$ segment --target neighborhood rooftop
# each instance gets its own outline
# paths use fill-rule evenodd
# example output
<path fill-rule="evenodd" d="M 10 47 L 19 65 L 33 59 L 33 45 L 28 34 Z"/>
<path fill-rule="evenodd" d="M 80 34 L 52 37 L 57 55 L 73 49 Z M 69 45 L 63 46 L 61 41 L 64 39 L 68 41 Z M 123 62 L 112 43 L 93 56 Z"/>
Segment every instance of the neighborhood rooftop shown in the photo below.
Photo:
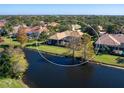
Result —
<path fill-rule="evenodd" d="M 60 40 L 66 37 L 71 36 L 75 37 L 79 37 L 84 34 L 82 32 L 78 30 L 74 31 L 70 31 L 68 30 L 63 32 L 62 32 L 54 34 L 55 35 L 53 35 L 48 39 L 59 40 Z"/>
<path fill-rule="evenodd" d="M 0 20 L 0 28 L 5 26 L 6 21 L 4 20 Z"/>
<path fill-rule="evenodd" d="M 25 32 L 27 33 L 40 32 L 38 33 L 43 32 L 48 32 L 49 31 L 47 27 L 38 26 L 30 27 L 25 25 L 21 25 L 25 28 Z M 12 32 L 17 33 L 18 31 L 18 29 L 22 26 L 20 25 L 13 27 L 13 28 L 14 31 Z"/>
<path fill-rule="evenodd" d="M 96 42 L 96 44 L 104 45 L 111 46 L 117 46 L 123 44 L 124 44 L 124 35 L 122 34 L 105 34 L 101 36 Z"/>

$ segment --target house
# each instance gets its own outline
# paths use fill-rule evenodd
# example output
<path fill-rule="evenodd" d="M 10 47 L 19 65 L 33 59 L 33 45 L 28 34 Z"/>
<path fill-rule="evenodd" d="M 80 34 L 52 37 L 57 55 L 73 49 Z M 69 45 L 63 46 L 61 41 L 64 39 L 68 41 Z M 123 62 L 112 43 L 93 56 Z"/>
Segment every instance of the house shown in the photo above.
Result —
<path fill-rule="evenodd" d="M 5 34 L 6 33 L 4 29 L 2 28 L 5 26 L 6 22 L 6 20 L 0 20 L 0 35 Z"/>
<path fill-rule="evenodd" d="M 46 28 L 48 27 L 42 26 L 37 26 L 31 27 L 27 26 L 24 24 L 22 25 L 14 26 L 13 28 L 13 32 L 11 33 L 12 35 L 12 37 L 16 37 L 16 35 L 18 32 L 19 28 L 23 26 L 25 29 L 25 33 L 28 35 L 29 39 L 37 38 L 40 33 L 42 32 L 46 32 L 50 31 Z"/>
<path fill-rule="evenodd" d="M 67 44 L 70 40 L 70 39 L 74 38 L 78 38 L 82 36 L 83 34 L 80 30 L 72 31 L 67 30 L 67 31 L 57 33 L 49 37 L 49 39 L 48 44 L 57 45 L 63 45 Z"/>
<path fill-rule="evenodd" d="M 5 41 L 0 37 L 0 44 Z"/>
<path fill-rule="evenodd" d="M 18 33 L 19 28 L 22 26 L 26 28 L 28 27 L 24 24 L 22 25 L 17 25 L 13 27 L 13 32 L 11 32 L 15 34 Z"/>
<path fill-rule="evenodd" d="M 80 25 L 76 24 L 72 24 L 71 27 L 72 27 L 72 31 L 78 30 L 82 27 Z"/>
<path fill-rule="evenodd" d="M 49 32 L 49 29 L 48 31 L 47 27 L 40 26 L 37 26 L 33 27 L 27 28 L 26 32 L 30 39 L 34 39 L 32 38 L 37 39 L 40 33 L 45 32 Z"/>
<path fill-rule="evenodd" d="M 109 50 L 109 52 L 114 53 L 118 53 L 116 52 L 120 53 L 124 52 L 123 49 L 124 51 L 124 34 L 104 34 L 100 37 L 99 38 L 95 43 L 96 48 L 100 48 L 99 51 L 102 51 Z"/>
<path fill-rule="evenodd" d="M 5 20 L 0 20 L 0 28 L 4 27 L 6 22 Z"/>
<path fill-rule="evenodd" d="M 97 26 L 100 36 L 106 33 L 105 29 L 102 29 L 104 28 L 100 25 Z"/>
<path fill-rule="evenodd" d="M 124 26 L 121 26 L 120 30 L 118 32 L 122 34 L 124 34 Z"/>
<path fill-rule="evenodd" d="M 9 36 L 15 38 L 18 32 L 19 28 L 23 26 L 24 27 L 27 29 L 28 27 L 24 24 L 22 25 L 18 25 L 14 26 L 12 32 L 9 32 Z"/>
<path fill-rule="evenodd" d="M 60 24 L 56 22 L 52 22 L 47 24 L 49 25 L 48 26 L 56 27 Z"/>

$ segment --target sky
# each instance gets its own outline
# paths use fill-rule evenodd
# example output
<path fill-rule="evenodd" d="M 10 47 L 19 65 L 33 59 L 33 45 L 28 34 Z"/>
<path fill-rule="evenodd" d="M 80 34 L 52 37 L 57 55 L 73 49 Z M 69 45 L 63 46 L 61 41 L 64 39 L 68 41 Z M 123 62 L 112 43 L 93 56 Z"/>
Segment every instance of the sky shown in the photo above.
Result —
<path fill-rule="evenodd" d="M 0 15 L 124 15 L 124 4 L 37 4 L 39 5 L 33 4 L 0 4 Z"/>

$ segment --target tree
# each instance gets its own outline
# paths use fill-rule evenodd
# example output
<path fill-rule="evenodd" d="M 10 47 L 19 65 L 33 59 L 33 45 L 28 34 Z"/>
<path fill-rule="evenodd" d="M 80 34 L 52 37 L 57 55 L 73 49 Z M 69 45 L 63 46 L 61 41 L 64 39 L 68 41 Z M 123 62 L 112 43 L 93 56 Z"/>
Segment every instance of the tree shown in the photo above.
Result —
<path fill-rule="evenodd" d="M 11 23 L 6 23 L 4 27 L 2 29 L 8 34 L 12 32 L 13 30 Z"/>
<path fill-rule="evenodd" d="M 70 37 L 69 40 L 67 47 L 71 49 L 72 51 L 73 63 L 75 60 L 75 56 L 76 58 L 75 52 L 81 49 L 81 41 L 80 37 Z"/>
<path fill-rule="evenodd" d="M 61 22 L 61 23 L 58 28 L 60 33 L 61 32 L 68 30 L 71 30 L 71 25 L 66 22 Z"/>
<path fill-rule="evenodd" d="M 11 66 L 9 62 L 10 62 L 9 56 L 5 53 L 3 51 L 3 53 L 0 58 L 0 76 L 7 77 L 10 75 Z"/>
<path fill-rule="evenodd" d="M 48 33 L 44 32 L 41 32 L 41 33 L 38 39 L 40 41 L 46 42 L 48 39 Z"/>
<path fill-rule="evenodd" d="M 73 60 L 74 63 L 76 55 L 75 53 L 76 51 L 80 51 L 81 47 L 81 38 L 78 32 L 77 31 L 73 31 L 72 33 L 71 31 L 71 36 L 68 36 L 66 40 L 69 42 L 66 43 L 66 47 L 69 48 L 70 51 L 71 49 Z"/>
<path fill-rule="evenodd" d="M 73 34 L 71 38 L 70 36 L 68 39 L 69 41 L 67 45 L 65 46 L 67 47 L 72 51 L 73 63 L 75 61 L 75 57 L 77 57 L 79 56 L 75 54 L 81 53 L 80 54 L 80 58 L 82 59 L 82 62 L 89 60 L 90 60 L 95 53 L 94 52 L 93 42 L 92 41 L 91 36 L 85 33 L 81 36 L 83 37 L 76 36 L 76 34 Z"/>
<path fill-rule="evenodd" d="M 113 33 L 111 34 L 116 33 L 118 32 L 118 25 L 114 24 L 111 24 L 107 26 L 107 32 L 109 33 Z"/>
<path fill-rule="evenodd" d="M 20 43 L 22 48 L 23 46 L 24 48 L 26 41 L 27 43 L 28 39 L 26 32 L 26 28 L 22 26 L 21 26 L 18 31 L 17 38 L 17 39 Z"/>
<path fill-rule="evenodd" d="M 85 33 L 84 33 L 81 39 L 82 41 L 81 40 L 82 50 L 82 60 L 85 61 L 89 60 L 91 57 L 92 59 L 92 57 L 94 54 L 93 43 L 91 39 L 91 36 Z"/>
<path fill-rule="evenodd" d="M 1 56 L 0 63 L 0 68 L 1 66 L 0 71 L 0 75 L 5 77 L 18 78 L 22 78 L 24 73 L 26 70 L 28 66 L 28 64 L 25 58 L 25 56 L 23 52 L 20 48 L 16 48 L 10 47 L 7 49 L 5 49 L 5 50 Z"/>
<path fill-rule="evenodd" d="M 90 35 L 90 36 L 92 36 L 93 38 L 97 38 L 98 36 L 97 36 L 97 33 L 98 33 L 98 28 L 97 25 L 91 25 L 91 27 L 90 26 L 86 26 L 84 27 L 83 32 L 84 32 Z M 96 30 L 94 31 L 94 30 Z M 91 28 L 92 27 L 92 28 Z"/>

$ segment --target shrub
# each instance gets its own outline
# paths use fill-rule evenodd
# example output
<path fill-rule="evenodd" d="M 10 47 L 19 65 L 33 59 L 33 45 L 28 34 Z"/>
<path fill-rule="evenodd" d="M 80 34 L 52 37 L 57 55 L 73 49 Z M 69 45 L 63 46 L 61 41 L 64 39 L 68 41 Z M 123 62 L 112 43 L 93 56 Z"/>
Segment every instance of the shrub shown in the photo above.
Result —
<path fill-rule="evenodd" d="M 28 66 L 28 64 L 25 58 L 24 52 L 21 50 L 23 49 L 10 47 L 9 48 L 5 50 L 3 54 L 1 55 L 0 64 L 0 68 L 1 66 L 0 71 L 1 73 L 0 74 L 5 77 L 19 78 L 23 78 L 22 77 Z"/>

